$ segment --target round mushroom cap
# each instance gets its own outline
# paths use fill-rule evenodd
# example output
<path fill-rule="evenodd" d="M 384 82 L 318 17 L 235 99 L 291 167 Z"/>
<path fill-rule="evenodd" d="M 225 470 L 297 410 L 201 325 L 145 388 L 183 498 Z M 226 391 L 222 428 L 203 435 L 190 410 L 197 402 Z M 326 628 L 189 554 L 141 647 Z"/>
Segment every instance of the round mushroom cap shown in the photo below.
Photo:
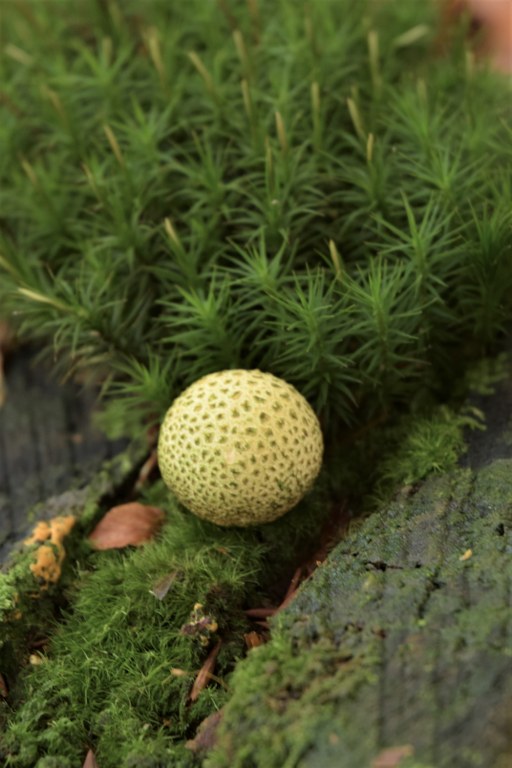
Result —
<path fill-rule="evenodd" d="M 255 370 L 226 370 L 207 375 L 189 386 L 174 402 L 168 411 L 161 426 L 158 445 L 158 461 L 163 480 L 182 504 L 198 516 L 224 526 L 245 526 L 262 524 L 276 519 L 296 505 L 311 487 L 320 470 L 323 452 L 323 438 L 318 419 L 308 402 L 293 386 L 271 374 Z"/>

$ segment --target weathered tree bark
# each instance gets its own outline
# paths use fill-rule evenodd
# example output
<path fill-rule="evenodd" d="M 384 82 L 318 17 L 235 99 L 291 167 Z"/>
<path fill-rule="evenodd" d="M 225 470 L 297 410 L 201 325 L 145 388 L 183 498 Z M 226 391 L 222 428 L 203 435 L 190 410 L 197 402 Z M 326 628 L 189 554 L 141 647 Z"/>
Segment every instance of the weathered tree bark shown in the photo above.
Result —
<path fill-rule="evenodd" d="M 383 750 L 392 746 L 410 754 L 409 762 L 398 761 L 391 764 L 439 768 L 504 768 L 512 764 L 512 461 L 499 460 L 474 474 L 469 469 L 429 481 L 412 496 L 397 499 L 388 509 L 367 519 L 335 549 L 278 619 L 271 644 L 253 650 L 238 669 L 233 684 L 233 696 L 225 710 L 217 746 L 206 762 L 206 766 L 234 766 L 361 768 L 385 765 Z"/>
<path fill-rule="evenodd" d="M 69 489 L 84 486 L 104 461 L 120 450 L 121 444 L 108 441 L 92 423 L 95 393 L 70 383 L 60 384 L 42 364 L 35 364 L 33 352 L 27 349 L 20 349 L 13 354 L 6 366 L 6 399 L 0 410 L 0 563 L 15 541 L 26 532 L 28 525 L 27 516 L 32 507 L 48 498 Z"/>
<path fill-rule="evenodd" d="M 432 478 L 413 492 L 403 492 L 389 507 L 359 523 L 306 582 L 288 608 L 277 616 L 270 643 L 253 650 L 235 672 L 230 699 L 216 734 L 216 744 L 203 764 L 209 768 L 262 766 L 272 768 L 506 768 L 512 764 L 512 459 L 492 457 L 511 455 L 502 406 L 512 392 L 511 384 L 503 385 L 489 406 L 490 430 L 477 437 L 487 448 L 473 445 L 469 454 L 476 468 L 462 468 L 449 475 Z"/>

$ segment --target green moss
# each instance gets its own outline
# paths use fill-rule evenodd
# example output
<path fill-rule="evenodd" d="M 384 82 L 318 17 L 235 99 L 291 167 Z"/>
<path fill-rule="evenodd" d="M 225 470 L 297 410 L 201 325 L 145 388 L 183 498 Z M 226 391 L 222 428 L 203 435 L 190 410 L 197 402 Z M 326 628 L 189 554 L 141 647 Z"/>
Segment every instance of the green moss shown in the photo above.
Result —
<path fill-rule="evenodd" d="M 377 499 L 382 502 L 386 495 L 402 486 L 412 486 L 431 474 L 438 474 L 452 470 L 466 450 L 466 441 L 468 430 L 485 429 L 485 415 L 475 407 L 466 407 L 456 411 L 446 406 L 442 406 L 423 416 L 404 419 L 389 430 L 386 436 L 395 446 L 395 451 L 386 451 L 378 466 Z"/>
<path fill-rule="evenodd" d="M 187 693 L 208 651 L 196 638 L 181 634 L 180 628 L 186 624 L 196 602 L 203 602 L 211 614 L 218 618 L 219 630 L 226 639 L 222 656 L 232 659 L 243 652 L 237 623 L 247 627 L 241 609 L 242 600 L 254 585 L 262 550 L 255 542 L 251 548 L 235 534 L 221 537 L 213 530 L 198 531 L 196 521 L 174 512 L 156 544 L 129 554 L 107 553 L 91 556 L 86 570 L 79 573 L 80 587 L 73 600 L 71 612 L 55 636 L 42 664 L 28 675 L 16 720 L 9 732 L 7 747 L 13 750 L 10 760 L 13 765 L 35 765 L 38 758 L 47 753 L 78 762 L 84 755 L 91 733 L 95 734 L 97 757 L 106 765 L 125 765 L 129 755 L 142 743 L 156 739 L 153 749 L 158 750 L 159 732 L 166 730 L 166 756 L 171 755 L 173 739 L 184 738 L 188 726 L 206 714 L 209 704 L 223 698 L 223 694 L 209 691 L 201 702 L 186 707 Z M 175 573 L 175 581 L 162 601 L 150 593 L 154 584 Z M 172 676 L 173 667 L 185 671 L 182 677 Z M 228 604 L 230 620 L 228 627 L 223 619 Z M 219 673 L 222 677 L 224 665 L 220 658 Z M 216 551 L 222 544 L 227 553 Z"/>
<path fill-rule="evenodd" d="M 174 398 L 188 385 L 209 372 L 232 368 L 262 368 L 295 385 L 321 416 L 325 430 L 334 435 L 449 386 L 470 361 L 492 349 L 510 321 L 511 255 L 509 85 L 483 68 L 469 67 L 461 33 L 445 57 L 432 55 L 439 29 L 435 3 L 382 3 L 371 0 L 323 0 L 304 9 L 291 0 L 220 4 L 195 0 L 178 6 L 155 0 L 99 3 L 85 0 L 73 14 L 38 0 L 7 4 L 2 18 L 8 43 L 0 57 L 6 118 L 0 128 L 0 200 L 5 226 L 0 241 L 0 311 L 28 337 L 39 339 L 67 371 L 83 365 L 103 380 L 105 392 L 125 399 L 131 431 L 146 418 L 158 423 Z M 119 423 L 119 408 L 115 400 L 108 418 L 113 430 Z"/>
<path fill-rule="evenodd" d="M 378 643 L 375 643 L 375 659 L 369 647 L 367 656 L 354 661 L 346 648 L 333 649 L 327 638 L 308 651 L 303 653 L 291 636 L 276 629 L 270 644 L 252 651 L 248 660 L 233 678 L 234 700 L 224 712 L 224 719 L 221 729 L 220 746 L 204 761 L 207 768 L 240 768 L 251 765 L 289 768 L 301 764 L 300 760 L 313 742 L 319 745 L 318 766 L 333 766 L 327 754 L 322 757 L 322 743 L 325 739 L 327 753 L 336 740 L 336 733 L 342 733 L 345 744 L 340 753 L 338 765 L 343 765 L 342 756 L 345 749 L 353 758 L 351 765 L 365 765 L 365 758 L 374 744 L 365 744 L 360 735 L 350 738 L 355 729 L 352 716 L 347 712 L 345 722 L 335 722 L 336 702 L 354 696 L 360 687 L 376 678 L 374 669 L 378 659 Z M 235 724 L 234 708 L 241 714 L 240 720 Z M 260 693 L 265 690 L 265 705 L 262 709 Z M 355 750 L 357 740 L 362 743 Z M 369 701 L 370 708 L 376 702 Z"/>
<path fill-rule="evenodd" d="M 502 353 L 492 357 L 486 357 L 477 361 L 469 367 L 465 377 L 465 388 L 477 395 L 492 395 L 496 389 L 496 385 L 508 379 L 511 372 L 512 360 L 509 353 Z"/>
<path fill-rule="evenodd" d="M 60 595 L 60 621 L 42 652 L 40 665 L 26 667 L 9 700 L 17 708 L 3 743 L 11 765 L 41 768 L 44 755 L 77 764 L 91 745 L 101 765 L 114 767 L 158 763 L 180 759 L 185 766 L 192 760 L 183 743 L 205 716 L 221 706 L 227 695 L 224 686 L 211 683 L 193 703 L 188 698 L 195 678 L 217 638 L 223 639 L 214 675 L 222 681 L 230 674 L 236 661 L 246 653 L 243 635 L 253 629 L 243 609 L 258 606 L 269 597 L 277 579 L 287 579 L 321 524 L 327 506 L 319 494 L 289 516 L 287 531 L 276 523 L 276 529 L 225 530 L 178 510 L 169 500 L 167 491 L 161 483 L 151 489 L 146 502 L 167 509 L 167 523 L 156 541 L 133 551 L 93 553 L 82 543 L 63 582 L 26 608 L 40 619 L 39 630 L 46 632 L 54 623 L 56 594 Z M 213 629 L 196 632 L 194 606 L 199 603 Z M 11 572 L 12 579 L 24 572 L 25 580 L 16 587 L 27 591 L 27 558 L 21 558 Z M 7 669 L 15 634 L 0 652 L 2 668 Z M 28 616 L 22 624 L 25 632 L 32 625 Z M 85 523 L 79 536 L 83 536 L 88 527 Z"/>

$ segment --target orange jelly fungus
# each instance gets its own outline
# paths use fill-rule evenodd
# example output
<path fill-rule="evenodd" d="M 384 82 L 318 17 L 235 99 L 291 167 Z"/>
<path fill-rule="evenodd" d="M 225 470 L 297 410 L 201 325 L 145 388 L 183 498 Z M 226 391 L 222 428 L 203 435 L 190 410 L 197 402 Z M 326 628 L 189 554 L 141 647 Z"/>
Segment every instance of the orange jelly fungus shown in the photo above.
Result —
<path fill-rule="evenodd" d="M 46 540 L 50 535 L 50 524 L 46 521 L 39 521 L 36 525 L 32 534 L 29 538 L 26 539 L 24 543 L 28 545 L 34 543 L 40 543 Z"/>
<path fill-rule="evenodd" d="M 61 564 L 63 557 L 63 552 L 57 551 L 48 545 L 43 545 L 38 548 L 36 562 L 30 565 L 30 569 L 36 578 L 40 579 L 48 583 L 56 583 L 60 577 L 61 569 Z"/>
<path fill-rule="evenodd" d="M 40 545 L 36 551 L 36 561 L 30 565 L 30 569 L 36 579 L 44 582 L 46 586 L 51 583 L 55 583 L 60 579 L 62 563 L 65 557 L 65 549 L 63 545 L 63 540 L 75 524 L 76 518 L 72 515 L 58 516 L 48 521 L 41 521 L 35 527 L 31 536 L 25 540 L 25 545 L 36 544 Z"/>

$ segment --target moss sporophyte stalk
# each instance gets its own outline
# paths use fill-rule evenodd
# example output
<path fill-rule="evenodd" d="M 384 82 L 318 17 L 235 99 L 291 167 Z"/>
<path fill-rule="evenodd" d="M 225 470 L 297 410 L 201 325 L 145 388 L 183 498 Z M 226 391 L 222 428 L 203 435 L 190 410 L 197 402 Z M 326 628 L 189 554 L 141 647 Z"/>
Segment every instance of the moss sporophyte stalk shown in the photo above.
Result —
<path fill-rule="evenodd" d="M 0 675 L 10 669 L 8 699 L 0 698 L 3 760 L 19 768 L 74 768 L 92 748 L 101 768 L 201 764 L 202 757 L 186 746 L 202 721 L 232 696 L 233 670 L 248 648 L 244 637 L 257 631 L 261 646 L 269 631 L 252 620 L 248 611 L 278 606 L 298 565 L 313 558 L 332 509 L 368 507 L 400 486 L 453 465 L 464 446 L 464 428 L 478 424 L 478 413 L 462 409 L 468 367 L 497 350 L 512 320 L 512 122 L 509 84 L 473 60 L 462 26 L 454 29 L 452 47 L 441 55 L 436 3 L 324 0 L 303 5 L 291 0 L 165 3 L 159 0 L 67 3 L 4 2 L 0 71 L 3 118 L 0 122 L 0 315 L 21 338 L 37 343 L 67 376 L 79 372 L 101 385 L 104 429 L 139 437 L 162 425 L 159 464 L 177 499 L 159 479 L 143 487 L 137 500 L 166 512 L 160 534 L 138 550 L 92 551 L 86 539 L 105 509 L 107 491 L 88 504 L 64 542 L 45 539 L 26 547 L 8 573 L 0 575 Z M 195 413 L 194 384 L 220 372 L 229 379 L 225 410 L 221 396 Z M 244 392 L 263 381 L 285 381 L 284 390 L 263 387 L 261 403 Z M 278 416 L 279 391 L 288 393 L 296 416 Z M 191 701 L 195 680 L 215 662 L 209 681 Z M 182 406 L 188 432 L 174 432 L 173 418 Z M 189 629 L 204 620 L 210 626 L 200 643 Z M 200 487 L 187 482 L 190 454 Z M 236 502 L 245 487 L 260 503 Z M 28 664 L 34 640 L 42 663 Z M 260 449 L 256 432 L 263 426 L 270 431 Z M 208 510 L 221 526 L 197 516 Z M 184 459 L 184 473 L 173 462 Z"/>

